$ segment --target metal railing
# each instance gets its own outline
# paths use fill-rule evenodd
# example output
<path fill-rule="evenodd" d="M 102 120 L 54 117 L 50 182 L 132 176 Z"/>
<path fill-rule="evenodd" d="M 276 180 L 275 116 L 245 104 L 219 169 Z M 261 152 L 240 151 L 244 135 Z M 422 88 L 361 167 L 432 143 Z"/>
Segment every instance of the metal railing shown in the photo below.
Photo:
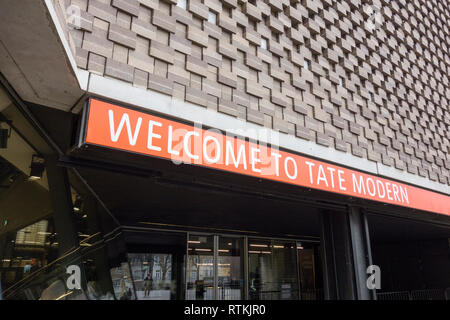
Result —
<path fill-rule="evenodd" d="M 243 299 L 242 293 L 242 289 L 240 285 L 224 285 L 226 286 L 219 287 L 218 298 L 220 300 L 239 300 Z"/>
<path fill-rule="evenodd" d="M 40 299 L 63 300 L 72 299 L 76 297 L 75 299 L 87 299 L 84 290 L 70 289 L 67 285 L 67 280 L 69 276 L 66 270 L 66 264 L 56 263 L 40 269 L 28 276 L 24 278 L 14 285 L 6 289 L 2 299 L 13 300 L 36 300 Z"/>
<path fill-rule="evenodd" d="M 424 289 L 422 290 L 403 291 L 389 292 L 385 292 L 377 293 L 377 299 L 380 300 L 445 300 L 450 298 L 445 296 L 446 289 Z"/>
<path fill-rule="evenodd" d="M 323 290 L 319 289 L 315 290 L 300 290 L 300 294 L 298 288 L 294 287 L 295 286 L 282 288 L 284 284 L 293 284 L 291 283 L 278 283 L 274 282 L 262 285 L 258 288 L 254 288 L 249 292 L 250 299 L 255 300 L 315 300 L 324 300 Z"/>
<path fill-rule="evenodd" d="M 395 300 L 393 301 L 400 300 L 411 300 L 410 297 L 409 292 L 407 291 L 400 291 L 396 292 L 389 292 L 377 293 L 377 299 L 380 300 Z"/>
<path fill-rule="evenodd" d="M 310 291 L 301 290 L 300 293 L 301 300 L 307 300 L 305 301 L 312 300 L 324 300 L 324 293 L 322 289 L 318 289 L 314 290 L 308 290 Z"/>
<path fill-rule="evenodd" d="M 83 245 L 100 234 L 96 233 L 80 241 L 80 246 L 69 250 L 56 259 L 46 265 L 35 271 L 26 275 L 21 279 L 4 290 L 2 294 L 2 298 L 8 300 L 26 300 L 49 299 L 61 300 L 84 299 L 89 299 L 89 294 L 83 288 L 83 284 L 81 289 L 72 289 L 67 287 L 67 280 L 69 277 L 67 270 L 68 265 L 78 265 L 82 264 L 82 260 L 92 251 L 96 250 L 97 247 L 102 244 L 102 240 L 87 246 Z M 61 294 L 52 298 L 48 298 L 48 292 L 61 292 Z M 79 279 L 82 283 L 86 279 Z"/>
<path fill-rule="evenodd" d="M 268 288 L 265 289 L 261 287 L 262 288 L 254 288 L 257 290 L 250 291 L 249 296 L 251 300 L 298 300 L 298 290 L 289 290 L 278 289 L 272 290 Z M 217 300 L 242 300 L 244 296 L 242 287 L 238 284 L 234 285 L 223 285 L 218 288 L 218 293 Z M 318 290 L 301 291 L 300 296 L 301 300 L 324 300 L 323 290 L 317 289 Z M 205 290 L 203 299 L 208 300 L 213 298 L 212 287 L 209 287 Z M 191 300 L 195 299 L 195 289 L 191 289 L 186 291 L 186 299 Z"/>
<path fill-rule="evenodd" d="M 20 280 L 4 290 L 3 295 L 3 299 L 17 299 L 34 300 L 39 298 L 46 286 L 47 287 L 53 282 L 60 280 L 64 282 L 68 277 L 68 273 L 67 275 L 65 266 L 71 263 L 71 257 L 75 256 L 79 253 L 81 248 L 79 247 L 70 250 L 57 259 L 35 271 L 25 276 Z"/>

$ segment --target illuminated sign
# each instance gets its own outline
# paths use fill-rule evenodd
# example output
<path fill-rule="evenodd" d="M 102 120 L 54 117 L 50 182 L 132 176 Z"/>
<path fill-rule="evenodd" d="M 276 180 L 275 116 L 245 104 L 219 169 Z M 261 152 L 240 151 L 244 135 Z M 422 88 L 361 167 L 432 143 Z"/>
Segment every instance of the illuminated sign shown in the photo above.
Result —
<path fill-rule="evenodd" d="M 171 160 L 177 163 L 182 162 L 252 176 L 345 195 L 423 210 L 450 216 L 450 197 L 445 195 L 383 178 L 338 166 L 280 150 L 276 148 L 247 141 L 234 136 L 226 135 L 217 130 L 207 130 L 190 125 L 141 112 L 91 98 L 87 113 L 85 138 L 84 143 L 112 148 Z"/>

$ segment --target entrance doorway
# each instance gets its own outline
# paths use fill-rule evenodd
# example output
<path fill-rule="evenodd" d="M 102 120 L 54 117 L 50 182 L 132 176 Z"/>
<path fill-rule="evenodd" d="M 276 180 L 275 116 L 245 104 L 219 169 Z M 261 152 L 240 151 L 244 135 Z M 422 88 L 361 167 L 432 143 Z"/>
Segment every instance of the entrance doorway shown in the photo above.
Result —
<path fill-rule="evenodd" d="M 320 270 L 319 247 L 317 244 L 290 240 L 282 240 L 249 238 L 248 242 L 249 294 L 249 300 L 319 300 L 323 299 L 322 290 L 322 276 Z"/>
<path fill-rule="evenodd" d="M 126 236 L 127 246 L 127 257 L 136 300 L 172 300 L 176 299 L 195 300 L 295 300 L 302 299 L 309 300 L 322 299 L 321 291 L 322 285 L 318 243 L 288 240 L 229 235 L 163 231 L 150 231 Z"/>
<path fill-rule="evenodd" d="M 190 234 L 188 242 L 187 276 L 186 293 L 186 300 L 237 300 L 244 299 L 244 264 L 245 258 L 244 241 L 244 237 L 237 237 L 217 235 L 200 235 Z"/>
<path fill-rule="evenodd" d="M 292 241 L 287 241 L 263 239 L 249 239 L 249 298 L 252 300 L 295 300 L 299 298 L 299 281 L 297 263 L 297 253 L 296 242 Z"/>

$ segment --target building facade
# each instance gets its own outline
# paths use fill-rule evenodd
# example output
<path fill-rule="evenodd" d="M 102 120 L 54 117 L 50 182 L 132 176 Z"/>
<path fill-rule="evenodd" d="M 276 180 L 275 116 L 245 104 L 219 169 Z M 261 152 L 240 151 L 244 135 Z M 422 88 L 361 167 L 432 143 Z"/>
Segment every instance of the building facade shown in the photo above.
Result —
<path fill-rule="evenodd" d="M 450 297 L 450 169 L 449 2 L 437 0 L 290 0 L 6 0 L 0 11 L 0 111 L 1 141 L 0 237 L 1 281 L 4 299 L 249 299 L 253 300 L 358 299 L 444 299 Z"/>

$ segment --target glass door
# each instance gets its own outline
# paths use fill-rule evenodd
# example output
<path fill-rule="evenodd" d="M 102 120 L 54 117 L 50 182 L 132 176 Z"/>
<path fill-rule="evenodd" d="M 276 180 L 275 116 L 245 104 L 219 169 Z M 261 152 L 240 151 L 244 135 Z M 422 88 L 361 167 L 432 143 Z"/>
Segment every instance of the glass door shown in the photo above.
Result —
<path fill-rule="evenodd" d="M 218 291 L 217 298 L 220 300 L 239 300 L 244 299 L 244 239 L 240 238 L 226 237 L 218 236 L 218 252 L 217 257 L 218 285 L 217 283 Z"/>
<path fill-rule="evenodd" d="M 186 299 L 191 300 L 236 300 L 244 298 L 244 239 L 230 236 L 208 235 L 200 235 L 190 234 L 188 238 L 187 280 L 186 289 Z"/>
<path fill-rule="evenodd" d="M 320 247 L 316 244 L 310 244 L 297 242 L 297 246 L 298 258 L 301 299 L 304 300 L 319 300 L 323 299 L 323 284 L 320 263 Z"/>
<path fill-rule="evenodd" d="M 263 239 L 249 239 L 248 251 L 249 259 L 249 285 L 249 300 L 295 300 L 299 298 L 298 294 L 299 290 L 298 281 L 297 256 L 296 242 Z"/>
<path fill-rule="evenodd" d="M 186 300 L 211 300 L 215 299 L 214 285 L 215 281 L 215 245 L 214 236 L 210 235 L 195 235 L 189 234 L 188 239 L 188 252 L 187 267 Z"/>

